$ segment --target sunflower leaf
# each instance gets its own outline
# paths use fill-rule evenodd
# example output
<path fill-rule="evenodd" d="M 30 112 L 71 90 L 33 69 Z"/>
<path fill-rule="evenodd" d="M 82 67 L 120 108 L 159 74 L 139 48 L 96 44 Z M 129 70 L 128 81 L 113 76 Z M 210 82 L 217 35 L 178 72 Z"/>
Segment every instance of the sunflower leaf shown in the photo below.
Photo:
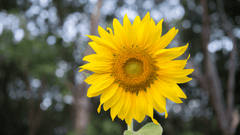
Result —
<path fill-rule="evenodd" d="M 124 135 L 162 135 L 163 130 L 160 124 L 157 125 L 152 122 L 150 123 L 148 123 L 136 132 L 127 130 L 125 130 Z"/>
<path fill-rule="evenodd" d="M 86 78 L 90 76 L 92 74 L 90 74 L 83 72 L 82 72 L 86 77 Z"/>
<path fill-rule="evenodd" d="M 148 123 L 136 132 L 137 133 L 139 133 L 135 135 L 162 135 L 163 130 L 160 124 L 157 125 L 152 122 L 150 123 Z"/>
<path fill-rule="evenodd" d="M 125 130 L 124 133 L 124 135 L 134 135 L 134 132 L 133 131 Z"/>

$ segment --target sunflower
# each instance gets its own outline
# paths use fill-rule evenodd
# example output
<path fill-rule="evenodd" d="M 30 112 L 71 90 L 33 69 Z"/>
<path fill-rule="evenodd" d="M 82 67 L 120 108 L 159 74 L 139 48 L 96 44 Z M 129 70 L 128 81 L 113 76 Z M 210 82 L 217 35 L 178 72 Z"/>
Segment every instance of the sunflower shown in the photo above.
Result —
<path fill-rule="evenodd" d="M 166 109 L 166 98 L 167 98 L 176 103 L 182 103 L 181 98 L 187 98 L 184 93 L 178 85 L 178 83 L 184 83 L 193 79 L 186 76 L 194 71 L 191 69 L 184 69 L 185 66 L 189 57 L 184 60 L 173 60 L 185 52 L 188 46 L 188 44 L 184 46 L 168 49 L 164 49 L 172 40 L 179 30 L 173 28 L 162 37 L 162 24 L 163 20 L 159 21 L 157 25 L 155 23 L 148 12 L 142 20 L 137 16 L 132 25 L 126 14 L 123 19 L 123 25 L 121 25 L 117 19 L 113 19 L 113 24 L 114 34 L 111 28 L 107 28 L 107 32 L 99 25 L 98 30 L 100 37 L 89 35 L 87 36 L 94 41 L 88 43 L 96 53 L 84 57 L 83 60 L 90 62 L 82 66 L 80 72 L 86 69 L 95 73 L 85 79 L 85 82 L 91 85 L 88 90 L 87 97 L 93 97 L 101 95 L 100 100 L 100 104 L 97 111 L 100 112 L 102 104 L 105 111 L 109 109 L 112 120 L 114 120 L 116 116 L 125 121 L 129 126 L 133 118 L 141 123 L 147 114 L 155 124 L 159 124 L 153 117 L 153 109 L 161 113 L 165 112 L 165 119 L 168 115 Z"/>

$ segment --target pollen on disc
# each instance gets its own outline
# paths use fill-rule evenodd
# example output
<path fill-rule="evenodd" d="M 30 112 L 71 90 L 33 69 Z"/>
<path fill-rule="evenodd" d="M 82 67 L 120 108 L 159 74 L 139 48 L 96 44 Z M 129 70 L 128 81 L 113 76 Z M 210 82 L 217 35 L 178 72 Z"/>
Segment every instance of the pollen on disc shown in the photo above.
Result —
<path fill-rule="evenodd" d="M 131 59 L 129 60 L 125 63 L 123 68 L 125 69 L 126 74 L 131 76 L 134 75 L 140 75 L 142 73 L 143 67 L 143 63 L 140 61 L 136 59 Z"/>

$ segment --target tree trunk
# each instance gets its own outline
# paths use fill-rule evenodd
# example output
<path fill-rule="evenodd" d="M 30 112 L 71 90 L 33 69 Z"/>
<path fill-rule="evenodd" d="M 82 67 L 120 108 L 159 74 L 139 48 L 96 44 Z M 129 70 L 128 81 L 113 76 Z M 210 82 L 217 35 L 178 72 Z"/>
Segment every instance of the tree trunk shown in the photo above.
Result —
<path fill-rule="evenodd" d="M 75 100 L 75 112 L 76 118 L 75 123 L 76 135 L 85 135 L 87 131 L 87 127 L 90 119 L 89 112 L 91 104 L 90 103 L 90 99 L 86 97 L 87 93 L 87 88 L 88 90 L 89 85 L 84 82 L 82 84 L 78 85 L 76 91 L 74 92 Z M 91 35 L 97 35 L 97 29 L 100 16 L 100 11 L 102 4 L 102 0 L 99 0 L 93 9 L 92 15 L 91 18 Z M 94 52 L 93 49 L 88 45 L 84 54 L 84 56 L 95 53 Z M 91 73 L 88 71 L 84 71 L 89 73 Z M 85 75 L 84 78 L 85 79 L 86 79 Z M 82 63 L 85 64 L 87 63 Z"/>
<path fill-rule="evenodd" d="M 227 96 L 226 101 L 227 107 L 224 106 L 225 104 L 222 92 L 223 92 L 221 85 L 220 77 L 219 76 L 217 70 L 216 63 L 210 59 L 210 54 L 207 47 L 208 47 L 210 34 L 210 30 L 209 28 L 210 24 L 209 20 L 208 9 L 207 0 L 201 0 L 201 6 L 203 7 L 204 11 L 202 15 L 203 19 L 203 23 L 202 39 L 204 58 L 204 70 L 205 72 L 204 79 L 208 81 L 204 81 L 207 84 L 201 83 L 201 81 L 203 77 L 197 77 L 198 80 L 200 80 L 200 83 L 204 89 L 210 93 L 210 100 L 212 101 L 215 112 L 218 119 L 218 123 L 223 135 L 233 135 L 239 123 L 239 113 L 238 111 L 233 109 L 234 101 L 233 90 L 234 92 L 235 72 L 235 64 L 234 64 L 236 52 L 236 42 L 230 30 L 230 28 L 226 27 L 227 23 L 228 23 L 226 17 L 223 6 L 223 2 L 220 0 L 218 0 L 218 6 L 220 14 L 223 27 L 227 34 L 232 40 L 233 44 L 233 50 L 231 51 L 229 60 L 230 62 L 230 66 L 228 79 L 227 86 Z"/>
<path fill-rule="evenodd" d="M 75 125 L 76 131 L 76 135 L 85 135 L 87 130 L 87 126 L 89 122 L 89 114 L 90 98 L 89 100 L 86 96 L 88 85 L 85 83 L 83 83 L 77 86 L 78 87 L 75 94 L 76 94 L 75 103 L 76 118 Z"/>

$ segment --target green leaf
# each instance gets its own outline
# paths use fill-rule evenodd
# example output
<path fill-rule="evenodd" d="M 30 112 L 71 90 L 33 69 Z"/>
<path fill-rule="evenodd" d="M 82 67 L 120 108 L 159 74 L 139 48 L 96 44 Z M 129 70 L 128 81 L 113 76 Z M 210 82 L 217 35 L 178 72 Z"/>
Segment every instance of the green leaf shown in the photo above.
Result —
<path fill-rule="evenodd" d="M 162 135 L 163 130 L 160 124 L 157 125 L 152 122 L 150 123 L 148 123 L 136 132 L 127 130 L 124 132 L 124 135 Z"/>
<path fill-rule="evenodd" d="M 134 132 L 133 131 L 125 130 L 124 133 L 124 135 L 134 135 Z"/>
<path fill-rule="evenodd" d="M 160 124 L 157 125 L 152 122 L 150 123 L 148 123 L 139 130 L 136 132 L 139 133 L 142 135 L 162 135 L 163 130 Z"/>
<path fill-rule="evenodd" d="M 88 77 L 92 74 L 90 74 L 83 72 L 83 74 L 87 77 Z"/>

